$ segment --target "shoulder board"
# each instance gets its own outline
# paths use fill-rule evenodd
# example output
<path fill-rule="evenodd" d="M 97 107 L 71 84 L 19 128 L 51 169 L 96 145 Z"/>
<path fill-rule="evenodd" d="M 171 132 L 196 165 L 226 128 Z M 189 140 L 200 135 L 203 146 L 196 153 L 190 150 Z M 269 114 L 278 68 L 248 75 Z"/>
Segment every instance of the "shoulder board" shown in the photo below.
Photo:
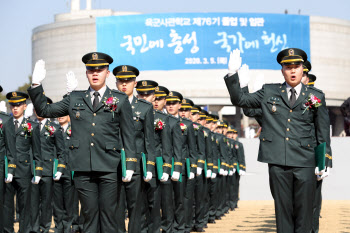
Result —
<path fill-rule="evenodd" d="M 110 89 L 110 91 L 116 94 L 127 95 L 125 93 L 115 89 Z"/>
<path fill-rule="evenodd" d="M 308 88 L 310 88 L 312 90 L 319 91 L 317 92 L 323 93 L 323 91 L 313 86 L 309 86 Z"/>
<path fill-rule="evenodd" d="M 179 120 L 179 118 L 177 118 L 174 116 L 170 114 L 166 114 L 171 118 L 174 119 Z"/>
<path fill-rule="evenodd" d="M 4 112 L 0 112 L 0 116 L 3 116 L 10 117 L 10 115 Z"/>
<path fill-rule="evenodd" d="M 278 87 L 282 85 L 281 83 L 267 83 L 269 84 L 264 84 L 265 87 L 269 87 L 278 86 Z"/>
<path fill-rule="evenodd" d="M 159 114 L 164 116 L 169 117 L 169 114 L 167 114 L 161 111 L 157 110 L 154 111 Z"/>
<path fill-rule="evenodd" d="M 26 121 L 30 123 L 35 125 L 39 125 L 40 124 L 28 118 L 25 118 Z"/>
<path fill-rule="evenodd" d="M 153 107 L 152 103 L 149 102 L 143 99 L 139 99 L 141 98 L 137 99 L 141 102 L 152 106 L 152 109 Z"/>

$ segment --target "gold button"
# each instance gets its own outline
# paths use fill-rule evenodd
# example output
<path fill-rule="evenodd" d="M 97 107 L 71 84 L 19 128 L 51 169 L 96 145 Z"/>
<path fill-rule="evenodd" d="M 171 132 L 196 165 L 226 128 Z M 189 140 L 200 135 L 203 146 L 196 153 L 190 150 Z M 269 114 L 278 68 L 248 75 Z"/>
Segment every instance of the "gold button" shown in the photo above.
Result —
<path fill-rule="evenodd" d="M 94 136 L 94 133 L 91 133 L 91 136 Z"/>
<path fill-rule="evenodd" d="M 289 127 L 288 129 L 287 127 L 287 131 L 290 131 Z"/>
<path fill-rule="evenodd" d="M 24 161 L 27 163 L 27 160 Z"/>
<path fill-rule="evenodd" d="M 113 150 L 116 150 L 116 148 L 113 148 Z"/>
<path fill-rule="evenodd" d="M 92 126 L 95 126 L 95 123 L 92 123 Z"/>
<path fill-rule="evenodd" d="M 263 141 L 265 141 L 265 138 L 263 138 Z"/>
<path fill-rule="evenodd" d="M 52 161 L 52 159 L 49 160 Z"/>
<path fill-rule="evenodd" d="M 93 116 L 96 116 L 96 113 L 93 113 Z"/>
<path fill-rule="evenodd" d="M 94 143 L 91 143 L 91 146 L 94 146 Z"/>
<path fill-rule="evenodd" d="M 293 112 L 293 110 L 290 110 L 290 112 Z"/>
<path fill-rule="evenodd" d="M 309 147 L 310 147 L 309 143 L 308 146 Z"/>
<path fill-rule="evenodd" d="M 75 147 L 71 146 L 72 149 Z"/>
<path fill-rule="evenodd" d="M 289 122 L 292 120 L 288 119 L 288 123 Z"/>
<path fill-rule="evenodd" d="M 288 141 L 289 139 L 287 136 L 286 140 Z"/>

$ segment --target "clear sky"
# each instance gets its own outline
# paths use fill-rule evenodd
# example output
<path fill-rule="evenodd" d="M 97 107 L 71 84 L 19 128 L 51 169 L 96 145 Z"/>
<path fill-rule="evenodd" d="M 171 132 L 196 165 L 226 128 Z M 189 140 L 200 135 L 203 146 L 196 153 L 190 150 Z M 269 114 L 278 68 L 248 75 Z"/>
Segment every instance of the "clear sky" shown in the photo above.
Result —
<path fill-rule="evenodd" d="M 1 34 L 0 39 L 0 64 L 2 64 L 2 72 L 0 80 L 0 84 L 4 89 L 4 93 L 15 90 L 19 86 L 23 85 L 27 80 L 32 71 L 31 48 L 31 41 L 32 29 L 40 25 L 53 23 L 55 14 L 70 12 L 70 0 L 0 0 L 0 29 Z M 322 0 L 298 0 L 288 1 L 266 0 L 246 0 L 242 1 L 230 0 L 178 0 L 174 1 L 164 0 L 130 0 L 126 1 L 114 0 L 92 0 L 92 5 L 93 9 L 112 9 L 115 11 L 133 11 L 145 13 L 191 12 L 239 12 L 284 13 L 286 8 L 289 14 L 298 14 L 299 10 L 301 15 L 307 15 L 331 17 L 350 20 L 350 0 L 334 0 L 330 1 Z M 85 0 L 81 0 L 81 8 L 85 8 Z"/>

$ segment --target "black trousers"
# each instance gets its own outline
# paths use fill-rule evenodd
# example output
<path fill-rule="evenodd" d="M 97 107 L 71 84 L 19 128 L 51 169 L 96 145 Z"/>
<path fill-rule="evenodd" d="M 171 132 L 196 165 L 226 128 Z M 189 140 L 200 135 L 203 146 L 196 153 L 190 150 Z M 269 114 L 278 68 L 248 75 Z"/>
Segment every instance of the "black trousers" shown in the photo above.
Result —
<path fill-rule="evenodd" d="M 84 233 L 102 233 L 117 232 L 117 206 L 120 201 L 121 185 L 121 173 L 93 172 L 75 172 L 74 179 L 74 183 L 79 195 L 79 199 L 81 203 L 81 211 L 84 217 Z"/>
<path fill-rule="evenodd" d="M 231 203 L 232 208 L 236 208 L 238 203 L 239 197 L 239 188 L 240 176 L 237 171 L 233 174 L 233 180 L 232 178 L 233 186 L 233 192 L 232 197 L 233 199 Z"/>
<path fill-rule="evenodd" d="M 55 222 L 55 233 L 70 233 L 73 219 L 74 205 L 75 186 L 70 177 L 63 176 L 59 181 L 54 182 L 53 205 L 54 214 Z"/>
<path fill-rule="evenodd" d="M 174 219 L 174 211 L 175 207 L 174 200 L 173 183 L 170 179 L 166 182 L 161 182 L 160 185 L 161 208 L 161 213 L 162 211 L 161 218 L 161 223 L 162 233 L 171 233 L 175 231 L 173 231 Z"/>
<path fill-rule="evenodd" d="M 197 228 L 204 228 L 204 227 L 207 222 L 205 219 L 205 215 L 207 210 L 206 201 L 207 201 L 208 193 L 207 179 L 203 171 L 201 175 L 196 177 L 195 180 L 196 180 L 195 187 L 194 195 L 195 201 L 195 211 L 194 226 Z"/>
<path fill-rule="evenodd" d="M 160 182 L 157 177 L 153 177 L 151 181 L 147 182 L 142 181 L 143 185 L 142 186 L 142 193 L 143 203 L 142 207 L 141 228 L 141 233 L 155 233 L 160 232 L 161 224 L 160 205 L 161 201 Z"/>
<path fill-rule="evenodd" d="M 209 220 L 213 221 L 214 219 L 215 221 L 218 198 L 218 194 L 217 189 L 218 178 L 214 178 L 216 179 L 210 179 L 209 182 L 208 190 L 209 194 L 210 201 L 209 202 Z"/>
<path fill-rule="evenodd" d="M 118 201 L 117 215 L 116 217 L 118 230 L 112 232 L 126 232 L 125 225 L 125 211 L 127 207 L 129 220 L 128 229 L 129 233 L 141 233 L 141 223 L 142 201 L 143 201 L 142 197 L 141 184 L 142 180 L 142 175 L 138 174 L 134 174 L 130 182 L 125 182 L 127 183 L 121 182 L 121 197 Z"/>
<path fill-rule="evenodd" d="M 316 181 L 316 177 L 314 173 L 314 168 L 307 168 L 291 167 L 269 164 L 269 175 L 270 187 L 275 204 L 275 210 L 277 229 L 277 233 L 304 233 L 311 232 L 312 227 L 313 209 L 313 202 L 315 195 Z"/>
<path fill-rule="evenodd" d="M 193 226 L 193 218 L 194 210 L 193 206 L 195 202 L 194 194 L 195 190 L 196 182 L 196 176 L 193 180 L 192 178 L 191 180 L 186 177 L 187 178 L 184 184 L 185 185 L 184 190 L 184 213 L 185 217 L 184 221 L 185 223 L 184 230 L 188 232 L 191 231 L 191 230 Z"/>
<path fill-rule="evenodd" d="M 319 221 L 321 209 L 322 203 L 322 183 L 323 181 L 321 180 L 319 181 L 317 181 L 316 184 L 315 198 L 313 206 L 313 223 L 312 232 L 314 233 L 318 233 L 319 231 Z"/>
<path fill-rule="evenodd" d="M 185 226 L 184 196 L 184 191 L 187 184 L 187 179 L 188 181 L 187 175 L 182 174 L 182 182 L 174 181 L 172 181 L 173 190 L 174 196 L 173 194 L 174 202 L 174 215 L 173 232 L 182 233 L 184 232 Z"/>
<path fill-rule="evenodd" d="M 31 178 L 14 178 L 12 182 L 8 184 L 5 184 L 6 188 L 5 194 L 4 209 L 4 217 L 3 215 L 4 231 L 6 233 L 14 233 L 14 199 L 15 191 L 17 191 L 18 201 L 19 202 L 15 204 L 19 206 L 19 231 L 22 233 L 29 233 L 31 228 L 30 220 L 31 212 L 30 213 L 31 203 L 31 190 L 32 186 L 31 182 Z"/>
<path fill-rule="evenodd" d="M 31 223 L 32 227 L 31 232 L 36 233 L 42 232 L 45 233 L 49 233 L 51 225 L 52 219 L 52 207 L 53 185 L 53 177 L 42 177 L 38 185 L 32 185 L 31 204 Z"/>
<path fill-rule="evenodd" d="M 218 179 L 217 184 L 217 204 L 216 217 L 220 217 L 224 215 L 224 208 L 226 200 L 226 191 L 225 193 L 226 186 L 225 188 L 226 182 L 226 177 L 221 175 L 218 175 L 217 178 Z"/>

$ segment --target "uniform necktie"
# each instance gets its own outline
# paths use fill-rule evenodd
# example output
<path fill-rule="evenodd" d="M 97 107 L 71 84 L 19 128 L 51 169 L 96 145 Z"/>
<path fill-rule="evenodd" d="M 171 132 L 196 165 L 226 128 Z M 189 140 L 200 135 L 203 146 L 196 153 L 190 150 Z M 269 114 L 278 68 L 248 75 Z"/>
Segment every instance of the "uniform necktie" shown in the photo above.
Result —
<path fill-rule="evenodd" d="M 19 124 L 18 120 L 13 121 L 15 122 L 15 131 L 17 131 L 19 127 L 18 126 L 18 122 Z"/>
<path fill-rule="evenodd" d="M 99 103 L 99 92 L 95 91 L 93 95 L 94 95 L 93 106 L 94 112 L 96 110 Z"/>
<path fill-rule="evenodd" d="M 294 88 L 292 88 L 290 89 L 291 95 L 289 101 L 290 107 L 293 107 L 294 103 L 295 105 L 296 99 L 296 92 Z"/>

